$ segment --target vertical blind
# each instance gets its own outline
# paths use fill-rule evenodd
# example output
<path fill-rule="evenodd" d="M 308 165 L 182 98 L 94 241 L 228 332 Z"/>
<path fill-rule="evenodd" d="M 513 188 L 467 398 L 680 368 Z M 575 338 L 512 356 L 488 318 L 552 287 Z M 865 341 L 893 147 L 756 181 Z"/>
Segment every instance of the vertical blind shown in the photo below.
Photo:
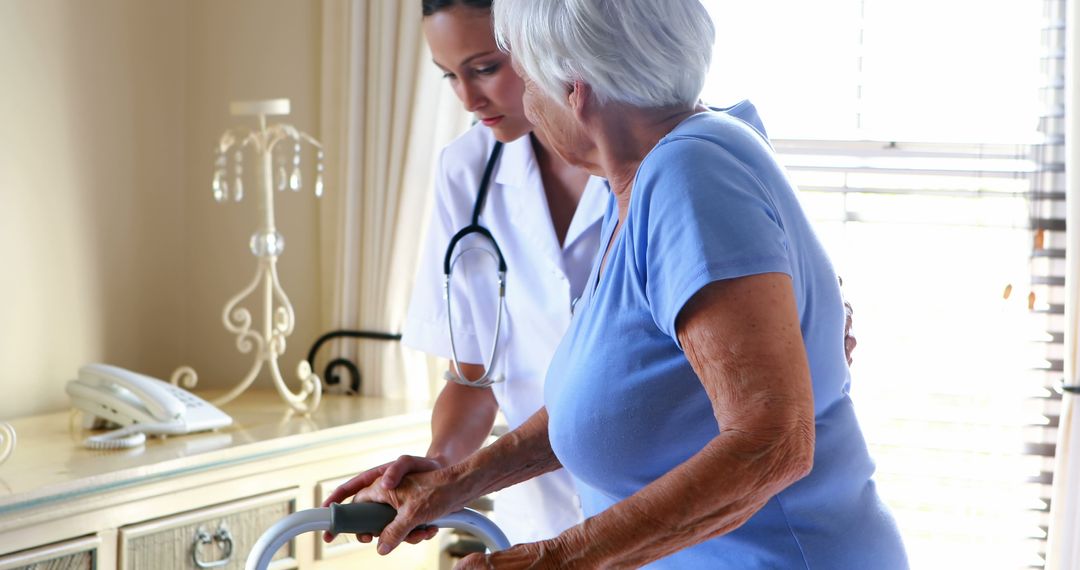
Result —
<path fill-rule="evenodd" d="M 1046 419 L 1039 438 L 1029 443 L 1028 451 L 1046 458 L 1046 467 L 1039 475 L 1039 481 L 1047 490 L 1053 482 L 1053 460 L 1060 416 L 1060 387 L 1064 373 L 1066 218 L 1065 137 L 1066 0 L 1042 0 L 1043 8 L 1040 67 L 1042 82 L 1040 93 L 1042 109 L 1039 125 L 1041 140 L 1033 149 L 1033 158 L 1038 167 L 1032 178 L 1032 186 L 1029 200 L 1031 225 L 1033 232 L 1031 263 L 1031 284 L 1032 294 L 1029 307 L 1037 319 L 1043 334 L 1041 339 L 1042 359 L 1033 370 L 1035 381 L 1045 390 L 1040 398 Z M 1050 494 L 1047 494 L 1043 530 L 1048 531 Z M 1043 561 L 1046 545 L 1044 541 L 1040 546 Z"/>

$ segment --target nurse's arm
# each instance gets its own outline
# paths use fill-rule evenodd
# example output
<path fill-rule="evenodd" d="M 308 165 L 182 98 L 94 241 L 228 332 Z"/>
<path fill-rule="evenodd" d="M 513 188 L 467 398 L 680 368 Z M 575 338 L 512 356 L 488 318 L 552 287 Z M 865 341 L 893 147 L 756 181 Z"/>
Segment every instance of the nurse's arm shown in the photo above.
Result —
<path fill-rule="evenodd" d="M 432 413 L 432 442 L 425 457 L 402 455 L 397 459 L 362 472 L 334 490 L 323 503 L 324 507 L 332 503 L 339 503 L 381 478 L 380 483 L 386 488 L 395 488 L 404 475 L 413 472 L 439 469 L 458 462 L 481 447 L 483 443 L 491 432 L 498 409 L 498 405 L 490 388 L 473 388 L 453 382 L 447 382 L 437 399 Z M 481 365 L 461 363 L 460 370 L 467 378 L 474 379 L 482 376 L 484 370 Z"/>
<path fill-rule="evenodd" d="M 720 433 L 697 454 L 633 495 L 552 540 L 531 548 L 558 564 L 573 567 L 636 567 L 738 528 L 779 492 L 810 472 L 814 448 L 814 412 L 811 382 L 791 281 L 787 275 L 772 273 L 715 282 L 703 288 L 682 308 L 676 323 L 676 334 L 709 397 Z M 491 556 L 495 567 L 501 556 L 513 556 L 513 550 Z M 612 347 L 618 347 L 618 339 L 611 339 Z"/>
<path fill-rule="evenodd" d="M 396 487 L 404 476 L 410 473 L 439 469 L 458 462 L 481 447 L 491 431 L 498 409 L 498 405 L 490 388 L 476 388 L 462 385 L 455 382 L 447 382 L 437 399 L 432 412 L 432 442 L 425 457 L 403 455 L 395 460 L 364 471 L 338 487 L 324 500 L 323 507 L 342 502 L 378 480 L 383 487 L 389 489 Z M 484 369 L 481 365 L 461 363 L 458 370 L 467 378 L 476 379 L 483 375 Z M 413 533 L 407 540 L 412 543 L 435 536 L 435 530 L 424 529 Z M 329 543 L 335 536 L 329 533 L 324 533 L 324 540 Z M 371 538 L 365 535 L 358 538 L 363 542 L 369 542 Z"/>
<path fill-rule="evenodd" d="M 455 464 L 480 448 L 491 432 L 498 409 L 498 405 L 491 388 L 476 388 L 448 381 L 440 393 L 434 406 L 432 418 L 432 441 L 426 456 L 444 466 Z M 473 379 L 483 377 L 484 369 L 482 365 L 460 363 L 460 371 L 466 378 Z"/>

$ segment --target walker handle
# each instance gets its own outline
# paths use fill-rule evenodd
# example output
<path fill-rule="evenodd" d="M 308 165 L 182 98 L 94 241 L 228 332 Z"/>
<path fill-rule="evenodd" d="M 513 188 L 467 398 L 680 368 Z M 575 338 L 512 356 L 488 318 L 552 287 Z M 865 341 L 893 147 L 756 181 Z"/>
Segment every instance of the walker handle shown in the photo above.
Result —
<path fill-rule="evenodd" d="M 334 503 L 329 506 L 329 531 L 333 534 L 362 534 L 379 535 L 388 524 L 396 517 L 397 511 L 391 506 L 380 503 L 354 503 L 342 504 Z M 510 543 L 504 533 L 491 521 L 476 511 L 466 508 L 430 522 L 426 526 L 464 530 L 479 539 L 493 552 L 508 548 Z"/>
<path fill-rule="evenodd" d="M 330 505 L 330 534 L 363 534 L 378 535 L 396 517 L 396 510 L 387 504 L 379 503 L 350 503 L 346 504 L 334 503 Z"/>
<path fill-rule="evenodd" d="M 278 520 L 258 538 L 248 555 L 245 566 L 245 570 L 266 570 L 275 552 L 297 535 L 308 532 L 329 531 L 335 534 L 349 533 L 358 534 L 378 534 L 396 517 L 396 511 L 388 505 L 373 503 L 351 503 L 345 505 L 333 504 L 328 508 L 315 508 L 298 511 Z M 430 522 L 431 526 L 463 530 L 472 534 L 479 539 L 493 552 L 508 548 L 510 544 L 506 537 L 494 523 L 479 513 L 466 508 Z"/>
<path fill-rule="evenodd" d="M 350 503 L 346 504 L 334 503 L 329 505 L 329 532 L 335 534 L 380 534 L 393 520 L 397 513 L 391 505 L 380 503 Z M 431 521 L 428 526 L 458 529 L 472 534 L 489 548 L 492 553 L 510 547 L 510 542 L 500 529 L 486 517 L 467 507 L 462 510 Z"/>

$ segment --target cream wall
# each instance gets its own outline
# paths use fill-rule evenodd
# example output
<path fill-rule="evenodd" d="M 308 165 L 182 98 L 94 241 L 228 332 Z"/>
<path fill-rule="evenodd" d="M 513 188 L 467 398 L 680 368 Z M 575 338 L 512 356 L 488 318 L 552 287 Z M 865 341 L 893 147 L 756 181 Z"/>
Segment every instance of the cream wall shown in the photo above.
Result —
<path fill-rule="evenodd" d="M 254 260 L 245 246 L 255 224 L 254 203 L 214 204 L 209 192 L 213 142 L 222 130 L 238 122 L 226 113 L 230 99 L 291 97 L 294 124 L 318 137 L 318 3 L 283 0 L 93 0 L 0 0 L 0 285 L 0 392 L 0 420 L 67 407 L 63 385 L 85 361 L 108 361 L 163 377 L 179 364 L 194 364 L 204 386 L 228 386 L 241 376 L 250 359 L 239 354 L 220 322 L 220 307 L 254 275 Z M 299 318 L 284 361 L 290 373 L 318 332 L 317 211 L 311 194 L 280 196 L 277 222 L 288 243 L 278 268 Z"/>

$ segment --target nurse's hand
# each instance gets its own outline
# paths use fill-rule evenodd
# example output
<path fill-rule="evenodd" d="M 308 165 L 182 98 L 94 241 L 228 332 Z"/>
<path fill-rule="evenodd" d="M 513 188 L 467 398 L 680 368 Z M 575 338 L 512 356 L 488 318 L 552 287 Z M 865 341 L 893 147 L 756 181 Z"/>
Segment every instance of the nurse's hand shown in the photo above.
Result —
<path fill-rule="evenodd" d="M 852 325 L 853 309 L 850 303 L 846 300 L 844 300 L 845 315 L 844 342 L 845 355 L 849 366 L 853 364 L 852 354 L 856 347 L 857 341 L 855 337 L 852 333 Z"/>
<path fill-rule="evenodd" d="M 359 474 L 338 487 L 327 497 L 322 506 L 327 508 L 330 504 L 343 502 L 347 498 L 352 497 L 377 481 L 384 489 L 392 489 L 397 487 L 403 477 L 409 473 L 417 472 L 432 471 L 443 467 L 442 463 L 436 459 L 406 455 L 402 455 L 398 459 L 365 471 Z M 433 526 L 415 530 L 405 540 L 412 544 L 434 537 L 437 531 Z M 372 540 L 372 535 L 356 535 L 360 542 L 367 543 Z M 323 535 L 324 542 L 330 543 L 336 536 L 326 531 Z"/>
<path fill-rule="evenodd" d="M 849 367 L 853 364 L 852 354 L 857 345 L 857 341 L 855 337 L 852 333 L 853 315 L 853 308 L 849 301 L 841 293 L 845 314 L 844 337 L 844 344 L 845 356 Z M 843 278 L 838 276 L 839 284 L 843 288 Z"/>

